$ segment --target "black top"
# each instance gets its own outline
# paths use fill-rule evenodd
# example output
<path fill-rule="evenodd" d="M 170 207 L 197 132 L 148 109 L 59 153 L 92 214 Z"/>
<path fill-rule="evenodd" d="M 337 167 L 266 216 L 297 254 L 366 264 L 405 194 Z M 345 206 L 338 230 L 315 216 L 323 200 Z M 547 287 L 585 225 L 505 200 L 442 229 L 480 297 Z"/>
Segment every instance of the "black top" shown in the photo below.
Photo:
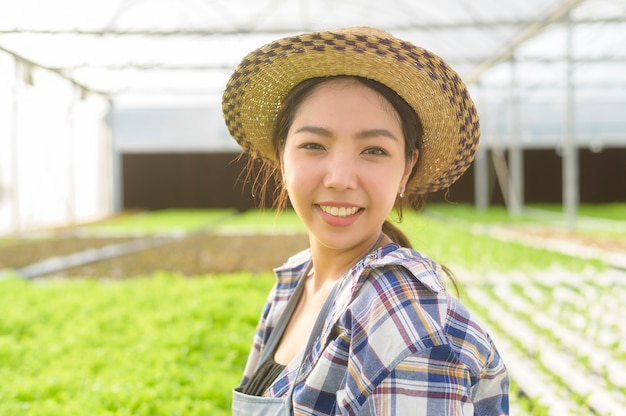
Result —
<path fill-rule="evenodd" d="M 285 366 L 277 363 L 274 360 L 272 356 L 264 362 L 260 366 L 249 381 L 243 388 L 243 393 L 248 395 L 257 396 L 262 396 L 265 391 L 267 390 L 280 374 L 284 370 Z"/>

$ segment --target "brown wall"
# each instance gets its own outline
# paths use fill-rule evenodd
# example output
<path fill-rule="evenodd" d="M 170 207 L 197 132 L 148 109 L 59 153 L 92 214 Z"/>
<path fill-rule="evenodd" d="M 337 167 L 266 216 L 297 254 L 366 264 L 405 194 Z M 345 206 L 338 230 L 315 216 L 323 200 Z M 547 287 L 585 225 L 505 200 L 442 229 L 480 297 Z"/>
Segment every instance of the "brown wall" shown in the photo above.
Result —
<path fill-rule="evenodd" d="M 242 184 L 238 179 L 243 165 L 242 161 L 236 161 L 237 154 L 229 153 L 186 153 L 152 154 L 126 154 L 122 156 L 123 205 L 124 209 L 135 208 L 151 210 L 169 208 L 223 208 L 236 207 L 242 211 L 254 206 L 250 190 L 245 196 Z"/>
<path fill-rule="evenodd" d="M 243 210 L 256 206 L 249 187 L 245 187 L 238 178 L 245 162 L 236 160 L 238 154 L 228 153 L 172 153 L 168 154 L 124 154 L 122 158 L 123 205 L 125 209 L 204 208 L 222 208 L 233 207 Z M 626 201 L 626 149 L 615 148 L 596 153 L 585 150 L 579 150 L 580 176 L 580 202 L 593 203 L 620 202 Z M 542 202 L 561 203 L 561 157 L 552 149 L 524 150 L 525 190 L 525 203 Z M 430 195 L 428 201 L 474 202 L 473 166 L 446 193 L 440 192 Z M 503 204 L 503 199 L 491 165 L 490 180 L 490 204 Z"/>
<path fill-rule="evenodd" d="M 585 202 L 595 203 L 616 202 L 622 202 L 626 201 L 626 148 L 612 148 L 596 153 L 586 150 L 580 151 L 580 162 L 581 200 Z"/>
<path fill-rule="evenodd" d="M 622 202 L 626 201 L 626 148 L 609 148 L 599 152 L 593 152 L 587 149 L 580 149 L 578 153 L 579 162 L 579 193 L 580 201 L 584 203 L 599 203 Z M 562 158 L 554 149 L 524 150 L 524 182 L 525 202 L 536 202 L 562 203 Z M 503 203 L 501 193 L 494 190 L 493 195 L 494 203 Z"/>

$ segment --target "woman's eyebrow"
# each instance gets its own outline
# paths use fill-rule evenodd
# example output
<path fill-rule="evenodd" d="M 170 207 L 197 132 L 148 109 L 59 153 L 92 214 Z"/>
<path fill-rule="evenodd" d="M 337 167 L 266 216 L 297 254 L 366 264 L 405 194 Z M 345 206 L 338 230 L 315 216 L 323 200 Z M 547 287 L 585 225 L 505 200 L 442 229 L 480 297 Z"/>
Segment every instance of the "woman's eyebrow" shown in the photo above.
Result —
<path fill-rule="evenodd" d="M 370 138 L 375 137 L 387 137 L 392 139 L 398 142 L 398 138 L 390 131 L 386 129 L 370 129 L 372 130 L 367 130 L 363 131 L 358 134 L 357 133 L 357 138 L 362 139 Z"/>
<path fill-rule="evenodd" d="M 333 135 L 331 131 L 327 129 L 321 127 L 304 125 L 306 126 L 299 127 L 295 132 L 296 133 L 307 132 L 322 136 L 331 138 Z"/>
<path fill-rule="evenodd" d="M 398 139 L 393 133 L 386 129 L 369 129 L 358 133 L 356 136 L 357 139 L 366 139 L 376 137 L 381 137 L 381 136 L 390 138 L 398 142 Z M 322 127 L 314 126 L 302 126 L 297 129 L 295 133 L 307 132 L 315 134 L 324 137 L 333 138 L 334 134 L 329 130 Z"/>

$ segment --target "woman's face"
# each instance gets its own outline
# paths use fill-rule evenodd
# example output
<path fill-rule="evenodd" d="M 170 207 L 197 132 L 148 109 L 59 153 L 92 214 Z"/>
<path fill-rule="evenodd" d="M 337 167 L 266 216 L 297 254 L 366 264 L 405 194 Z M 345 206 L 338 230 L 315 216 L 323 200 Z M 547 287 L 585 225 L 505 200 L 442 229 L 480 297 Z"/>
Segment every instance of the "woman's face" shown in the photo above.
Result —
<path fill-rule="evenodd" d="M 319 84 L 300 105 L 288 132 L 281 161 L 285 183 L 292 205 L 312 236 L 323 245 L 332 249 L 348 249 L 373 242 L 380 232 L 383 223 L 390 213 L 399 192 L 405 186 L 417 155 L 407 162 L 404 147 L 404 139 L 398 115 L 387 101 L 376 92 L 353 79 L 335 79 Z"/>

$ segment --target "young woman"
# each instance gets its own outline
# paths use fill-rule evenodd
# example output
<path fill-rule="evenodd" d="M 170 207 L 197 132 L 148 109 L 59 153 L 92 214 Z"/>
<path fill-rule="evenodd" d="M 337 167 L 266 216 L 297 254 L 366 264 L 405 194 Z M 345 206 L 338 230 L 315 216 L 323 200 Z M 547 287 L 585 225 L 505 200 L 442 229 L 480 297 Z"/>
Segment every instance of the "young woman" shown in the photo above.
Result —
<path fill-rule="evenodd" d="M 409 240 L 386 219 L 394 209 L 401 213 L 404 205 L 419 206 L 423 195 L 449 186 L 469 167 L 478 143 L 479 131 L 476 109 L 458 75 L 435 54 L 373 28 L 360 27 L 305 34 L 278 40 L 248 54 L 230 78 L 223 96 L 223 112 L 231 135 L 251 154 L 250 176 L 262 193 L 273 183 L 281 184 L 277 198 L 279 209 L 289 201 L 309 232 L 310 248 L 295 255 L 275 271 L 277 281 L 262 312 L 241 385 L 233 393 L 233 415 L 508 415 L 508 374 L 489 335 L 470 312 L 444 289 L 442 267 L 411 248 Z"/>

